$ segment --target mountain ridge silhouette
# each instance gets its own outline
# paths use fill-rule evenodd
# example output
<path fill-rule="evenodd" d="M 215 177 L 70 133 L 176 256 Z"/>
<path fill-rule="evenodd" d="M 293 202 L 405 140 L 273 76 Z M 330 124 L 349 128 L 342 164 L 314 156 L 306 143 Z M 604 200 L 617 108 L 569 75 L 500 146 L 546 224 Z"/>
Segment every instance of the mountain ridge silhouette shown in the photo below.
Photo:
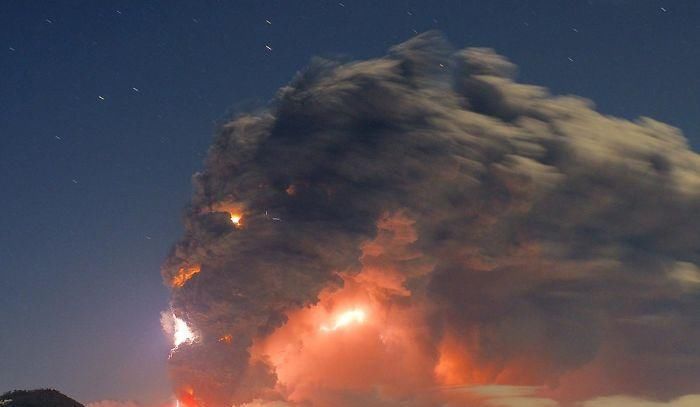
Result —
<path fill-rule="evenodd" d="M 0 407 L 85 407 L 84 405 L 54 389 L 37 389 L 33 390 L 15 390 L 9 391 L 0 395 Z"/>

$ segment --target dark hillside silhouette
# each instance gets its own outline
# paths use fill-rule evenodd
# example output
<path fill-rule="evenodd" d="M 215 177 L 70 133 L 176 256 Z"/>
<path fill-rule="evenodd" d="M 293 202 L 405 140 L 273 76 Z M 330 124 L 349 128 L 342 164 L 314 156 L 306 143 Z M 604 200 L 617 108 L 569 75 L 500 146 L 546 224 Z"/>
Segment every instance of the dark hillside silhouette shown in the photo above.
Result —
<path fill-rule="evenodd" d="M 84 407 L 82 404 L 76 401 L 54 389 L 39 389 L 37 390 L 17 390 L 4 393 L 0 397 L 0 407 Z"/>

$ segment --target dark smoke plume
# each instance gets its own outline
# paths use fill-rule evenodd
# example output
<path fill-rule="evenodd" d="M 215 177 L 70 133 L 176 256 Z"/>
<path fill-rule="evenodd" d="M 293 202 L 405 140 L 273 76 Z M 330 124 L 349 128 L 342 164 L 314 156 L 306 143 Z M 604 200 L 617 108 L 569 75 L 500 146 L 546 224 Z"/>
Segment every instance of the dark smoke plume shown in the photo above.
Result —
<path fill-rule="evenodd" d="M 222 126 L 208 154 L 204 170 L 194 176 L 195 194 L 186 216 L 186 232 L 163 266 L 163 276 L 172 287 L 172 313 L 187 323 L 197 337 L 174 350 L 169 364 L 176 391 L 200 405 L 398 406 L 499 405 L 473 386 L 512 385 L 535 392 L 544 405 L 616 393 L 667 399 L 700 391 L 700 160 L 677 129 L 645 117 L 633 122 L 596 113 L 592 102 L 576 96 L 551 96 L 545 88 L 513 82 L 517 67 L 488 48 L 453 50 L 438 33 L 425 33 L 391 49 L 386 57 L 343 64 L 318 58 L 278 93 L 267 112 L 240 116 Z M 334 332 L 326 343 L 311 322 L 313 313 L 342 311 L 337 304 L 361 297 L 383 312 L 370 314 L 362 332 Z M 399 339 L 386 340 L 389 330 Z"/>

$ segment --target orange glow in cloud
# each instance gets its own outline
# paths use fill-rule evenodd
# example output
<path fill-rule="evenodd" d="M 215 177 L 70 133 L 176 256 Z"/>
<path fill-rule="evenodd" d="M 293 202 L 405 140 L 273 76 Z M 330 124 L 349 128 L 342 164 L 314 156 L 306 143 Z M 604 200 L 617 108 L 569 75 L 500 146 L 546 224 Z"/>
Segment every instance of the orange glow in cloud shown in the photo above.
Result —
<path fill-rule="evenodd" d="M 365 312 L 360 309 L 356 309 L 348 311 L 342 313 L 337 317 L 332 325 L 322 325 L 320 328 L 321 331 L 327 332 L 334 331 L 352 324 L 359 324 L 363 323 L 366 317 Z"/>
<path fill-rule="evenodd" d="M 277 374 L 279 390 L 287 396 L 288 400 L 300 402 L 313 399 L 322 405 L 318 391 L 341 391 L 351 389 L 359 391 L 371 391 L 374 386 L 381 386 L 386 391 L 393 394 L 408 394 L 417 386 L 424 386 L 433 380 L 430 373 L 433 362 L 423 335 L 416 309 L 395 309 L 379 300 L 373 290 L 381 288 L 364 283 L 360 284 L 352 277 L 346 277 L 345 286 L 341 290 L 324 292 L 318 305 L 288 314 L 288 322 L 268 337 L 253 346 L 253 354 L 270 362 Z"/>
<path fill-rule="evenodd" d="M 225 202 L 221 202 L 216 204 L 212 206 L 212 212 L 224 212 L 229 214 L 230 220 L 234 227 L 238 228 L 243 226 L 242 222 L 243 218 L 243 207 L 237 204 Z"/>
<path fill-rule="evenodd" d="M 240 226 L 242 215 L 240 214 L 235 213 L 231 213 L 230 216 L 231 222 L 236 226 Z"/>
<path fill-rule="evenodd" d="M 434 385 L 433 367 L 435 363 L 434 351 L 431 347 L 425 310 L 417 301 L 412 301 L 413 293 L 404 287 L 405 273 L 385 255 L 389 252 L 392 258 L 409 259 L 417 257 L 405 246 L 415 240 L 415 234 L 411 232 L 412 222 L 402 217 L 394 217 L 384 222 L 376 239 L 363 246 L 363 269 L 358 275 L 340 274 L 344 281 L 342 289 L 327 289 L 321 292 L 318 304 L 288 313 L 288 322 L 268 336 L 257 341 L 251 350 L 253 357 L 267 361 L 273 367 L 278 379 L 278 391 L 290 401 L 297 402 L 309 401 L 318 405 L 333 405 L 331 393 L 349 391 L 371 392 L 377 389 L 394 398 L 413 393 L 416 388 L 429 388 Z"/>
<path fill-rule="evenodd" d="M 200 405 L 195 397 L 193 389 L 190 387 L 186 387 L 181 389 L 177 392 L 176 401 L 176 407 L 199 407 Z"/>
<path fill-rule="evenodd" d="M 493 378 L 482 368 L 476 369 L 470 354 L 465 348 L 463 344 L 454 335 L 448 334 L 443 339 L 438 350 L 439 357 L 434 369 L 437 381 L 442 385 L 453 386 L 468 384 L 472 385 L 477 384 L 486 384 L 492 382 Z"/>
<path fill-rule="evenodd" d="M 198 265 L 189 266 L 183 267 L 179 269 L 177 275 L 174 276 L 171 281 L 172 286 L 178 288 L 182 287 L 185 283 L 195 275 L 201 271 L 201 267 Z"/>
<path fill-rule="evenodd" d="M 492 364 L 476 360 L 473 355 L 478 331 L 460 335 L 447 332 L 436 334 L 432 306 L 421 292 L 407 289 L 407 277 L 428 274 L 432 266 L 421 261 L 423 257 L 410 246 L 416 239 L 412 220 L 399 214 L 384 218 L 378 224 L 378 236 L 362 246 L 362 270 L 356 274 L 340 273 L 344 283 L 340 289 L 329 288 L 322 291 L 315 305 L 289 312 L 287 322 L 268 336 L 257 339 L 250 350 L 255 360 L 266 360 L 278 378 L 276 389 L 287 401 L 317 405 L 333 405 L 345 391 L 379 395 L 383 399 L 401 399 L 407 397 L 420 397 L 430 403 L 472 403 L 475 397 L 455 389 L 477 385 L 503 383 L 527 384 L 528 364 Z"/>

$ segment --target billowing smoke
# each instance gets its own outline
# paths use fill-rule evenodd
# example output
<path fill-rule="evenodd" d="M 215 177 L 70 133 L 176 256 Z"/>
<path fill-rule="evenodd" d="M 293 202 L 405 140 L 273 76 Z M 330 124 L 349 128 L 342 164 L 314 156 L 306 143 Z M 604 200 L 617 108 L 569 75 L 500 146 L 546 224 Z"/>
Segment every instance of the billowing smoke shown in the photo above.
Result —
<path fill-rule="evenodd" d="M 345 63 L 317 59 L 278 93 L 270 110 L 238 117 L 223 126 L 210 149 L 204 170 L 194 176 L 195 194 L 185 218 L 186 232 L 163 266 L 163 276 L 172 287 L 171 329 L 187 328 L 170 359 L 170 370 L 180 404 L 207 406 L 437 406 L 494 405 L 522 399 L 534 406 L 620 394 L 669 400 L 700 390 L 700 160 L 677 129 L 645 117 L 633 122 L 598 114 L 590 101 L 574 96 L 552 96 L 544 88 L 513 82 L 517 67 L 488 48 L 454 49 L 437 33 L 425 33 L 391 49 L 385 58 Z"/>

